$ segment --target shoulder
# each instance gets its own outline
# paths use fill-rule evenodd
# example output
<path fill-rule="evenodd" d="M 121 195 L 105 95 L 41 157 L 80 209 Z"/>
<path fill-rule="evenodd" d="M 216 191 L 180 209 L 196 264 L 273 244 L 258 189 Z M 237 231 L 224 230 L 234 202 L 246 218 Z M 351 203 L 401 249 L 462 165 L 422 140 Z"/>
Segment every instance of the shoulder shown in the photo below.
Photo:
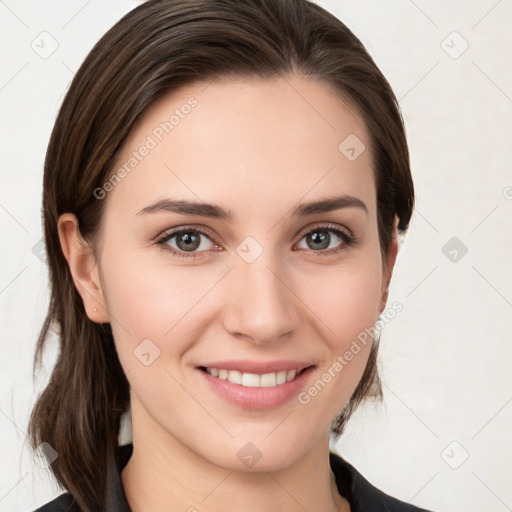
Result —
<path fill-rule="evenodd" d="M 60 495 L 51 501 L 40 507 L 33 512 L 80 512 L 80 509 L 73 496 L 68 492 Z"/>
<path fill-rule="evenodd" d="M 338 455 L 330 451 L 330 462 L 339 490 L 348 500 L 351 506 L 351 512 L 361 512 L 369 510 L 373 512 L 433 512 L 428 510 L 420 508 L 392 497 L 377 488 L 367 480 L 350 464 Z"/>

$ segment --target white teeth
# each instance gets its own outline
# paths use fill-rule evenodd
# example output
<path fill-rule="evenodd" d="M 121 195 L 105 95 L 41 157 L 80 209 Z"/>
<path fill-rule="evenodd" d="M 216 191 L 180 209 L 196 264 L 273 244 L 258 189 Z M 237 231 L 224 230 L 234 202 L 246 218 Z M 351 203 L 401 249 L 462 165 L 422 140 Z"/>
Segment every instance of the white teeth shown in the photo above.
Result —
<path fill-rule="evenodd" d="M 260 387 L 260 375 L 247 373 L 244 373 L 241 380 L 241 384 L 244 386 L 249 387 Z"/>
<path fill-rule="evenodd" d="M 233 383 L 238 384 L 242 384 L 242 373 L 238 371 L 234 370 L 228 371 L 228 375 L 227 380 Z"/>
<path fill-rule="evenodd" d="M 245 373 L 235 370 L 228 370 L 208 367 L 205 371 L 214 377 L 217 377 L 223 380 L 227 380 L 233 383 L 248 387 L 272 387 L 289 382 L 295 378 L 298 371 L 294 370 L 274 372 L 260 375 L 260 374 Z"/>
<path fill-rule="evenodd" d="M 286 382 L 287 372 L 285 371 L 281 371 L 277 373 L 277 384 L 282 384 Z"/>
<path fill-rule="evenodd" d="M 276 373 L 267 373 L 269 374 L 265 374 L 261 375 L 260 380 L 260 386 L 263 387 L 272 387 L 276 386 L 277 382 Z"/>

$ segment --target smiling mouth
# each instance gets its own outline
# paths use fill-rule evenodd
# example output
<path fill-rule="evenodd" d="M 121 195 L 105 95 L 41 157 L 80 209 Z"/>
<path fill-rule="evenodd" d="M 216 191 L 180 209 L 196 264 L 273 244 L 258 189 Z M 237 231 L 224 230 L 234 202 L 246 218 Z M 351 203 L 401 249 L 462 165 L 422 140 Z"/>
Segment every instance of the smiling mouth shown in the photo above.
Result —
<path fill-rule="evenodd" d="M 313 364 L 297 372 L 297 370 L 285 370 L 260 374 L 243 372 L 236 370 L 229 370 L 220 368 L 206 367 L 199 367 L 199 369 L 207 373 L 213 377 L 246 387 L 261 388 L 267 388 L 276 387 L 292 381 L 298 376 L 313 366 Z"/>

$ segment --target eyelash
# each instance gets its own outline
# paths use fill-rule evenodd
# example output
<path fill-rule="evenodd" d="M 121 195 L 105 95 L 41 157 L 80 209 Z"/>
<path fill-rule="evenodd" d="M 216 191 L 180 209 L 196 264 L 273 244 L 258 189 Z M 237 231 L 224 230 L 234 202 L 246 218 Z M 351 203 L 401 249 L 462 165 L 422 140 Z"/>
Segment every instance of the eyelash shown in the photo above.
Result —
<path fill-rule="evenodd" d="M 197 255 L 204 251 L 192 252 L 178 251 L 166 244 L 177 235 L 188 232 L 198 233 L 210 239 L 214 238 L 210 232 L 194 227 L 183 227 L 170 232 L 166 232 L 156 238 L 155 243 L 162 250 L 169 252 L 175 256 L 182 258 L 191 258 L 196 259 L 202 256 Z M 356 245 L 358 241 L 355 236 L 338 228 L 336 225 L 328 224 L 323 224 L 315 227 L 304 233 L 300 238 L 299 242 L 306 236 L 316 231 L 326 231 L 334 234 L 338 237 L 343 240 L 342 246 L 335 249 L 316 251 L 308 251 L 315 253 L 315 256 L 326 256 L 338 253 L 349 247 Z"/>

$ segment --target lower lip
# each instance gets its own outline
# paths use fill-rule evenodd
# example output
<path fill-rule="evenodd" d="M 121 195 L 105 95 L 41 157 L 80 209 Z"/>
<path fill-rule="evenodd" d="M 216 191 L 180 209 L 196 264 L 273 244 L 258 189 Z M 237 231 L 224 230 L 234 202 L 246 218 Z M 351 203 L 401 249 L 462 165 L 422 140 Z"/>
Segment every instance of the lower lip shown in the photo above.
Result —
<path fill-rule="evenodd" d="M 212 376 L 205 371 L 198 369 L 197 370 L 203 377 L 211 388 L 219 395 L 236 406 L 246 409 L 257 410 L 263 410 L 275 408 L 287 402 L 297 395 L 303 387 L 307 378 L 314 369 L 314 365 L 306 369 L 296 376 L 292 381 L 272 387 L 248 387 L 232 383 L 232 382 Z"/>

